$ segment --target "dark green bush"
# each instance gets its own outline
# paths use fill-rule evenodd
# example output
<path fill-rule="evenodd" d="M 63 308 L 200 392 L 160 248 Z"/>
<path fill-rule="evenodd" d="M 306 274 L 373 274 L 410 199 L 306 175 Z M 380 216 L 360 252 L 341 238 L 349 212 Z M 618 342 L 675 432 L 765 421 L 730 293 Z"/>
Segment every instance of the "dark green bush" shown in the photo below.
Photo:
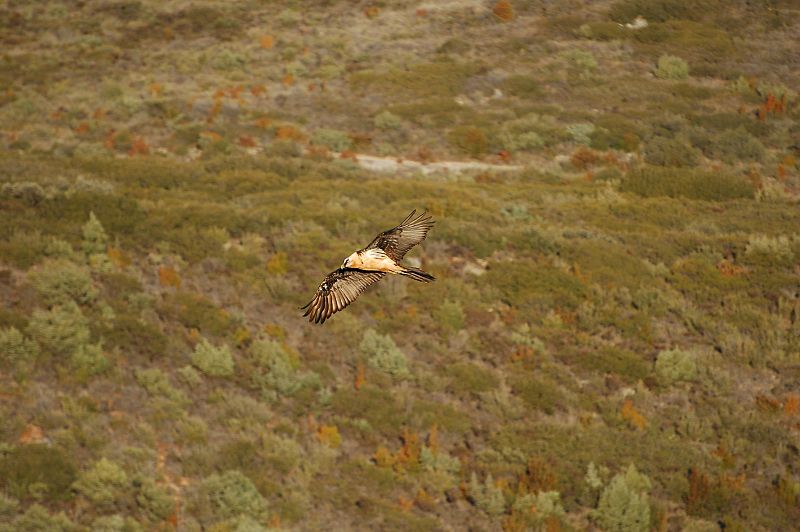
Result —
<path fill-rule="evenodd" d="M 158 327 L 151 323 L 129 314 L 118 314 L 111 325 L 102 329 L 102 337 L 109 347 L 117 347 L 126 352 L 142 354 L 151 360 L 167 355 L 167 338 Z"/>
<path fill-rule="evenodd" d="M 511 75 L 503 81 L 501 87 L 504 92 L 509 95 L 521 98 L 539 98 L 542 94 L 542 90 L 539 82 L 535 77 L 524 75 Z"/>
<path fill-rule="evenodd" d="M 496 288 L 499 292 L 502 300 L 514 306 L 529 308 L 533 306 L 575 308 L 586 294 L 586 289 L 577 278 L 550 265 L 540 264 L 526 260 L 517 260 L 508 262 L 492 263 L 485 277 L 488 284 Z"/>
<path fill-rule="evenodd" d="M 177 292 L 165 300 L 160 309 L 161 313 L 171 318 L 176 319 L 186 327 L 196 329 L 205 335 L 224 336 L 233 330 L 234 324 L 229 314 L 201 295 L 187 292 Z"/>
<path fill-rule="evenodd" d="M 752 184 L 746 179 L 740 176 L 721 171 L 715 172 L 675 168 L 661 168 L 646 167 L 629 172 L 622 181 L 620 189 L 624 192 L 631 192 L 646 197 L 668 196 L 713 201 L 719 201 L 743 198 L 753 198 L 755 190 Z"/>
<path fill-rule="evenodd" d="M 730 164 L 740 161 L 761 162 L 765 158 L 766 151 L 763 144 L 744 129 L 744 128 L 740 127 L 739 128 L 727 130 L 720 134 L 712 141 L 711 151 L 714 156 Z"/>
<path fill-rule="evenodd" d="M 517 374 L 511 378 L 509 383 L 513 392 L 521 397 L 528 406 L 536 410 L 541 411 L 547 414 L 553 414 L 557 410 L 565 409 L 564 396 L 559 387 L 550 381 L 525 374 Z"/>
<path fill-rule="evenodd" d="M 693 167 L 698 165 L 700 155 L 699 151 L 694 148 L 682 139 L 678 138 L 654 137 L 647 142 L 645 146 L 645 159 L 648 163 L 660 166 L 675 167 Z"/>
<path fill-rule="evenodd" d="M 475 364 L 469 363 L 460 363 L 447 367 L 447 373 L 451 378 L 450 388 L 460 393 L 475 394 L 489 391 L 498 387 L 498 381 L 493 373 Z"/>
<path fill-rule="evenodd" d="M 77 475 L 76 464 L 70 456 L 57 447 L 41 444 L 31 444 L 16 447 L 0 457 L 0 486 L 10 494 L 19 499 L 29 500 L 34 492 L 49 500 L 63 500 L 71 497 L 72 493 L 70 488 Z"/>
<path fill-rule="evenodd" d="M 627 38 L 630 34 L 629 30 L 615 22 L 601 21 L 584 24 L 580 28 L 581 34 L 588 38 L 601 41 L 620 40 Z"/>
<path fill-rule="evenodd" d="M 577 359 L 577 363 L 588 370 L 602 374 L 611 373 L 620 376 L 625 382 L 634 383 L 644 378 L 650 374 L 651 362 L 638 354 L 624 349 L 614 348 L 607 348 L 583 354 Z"/>

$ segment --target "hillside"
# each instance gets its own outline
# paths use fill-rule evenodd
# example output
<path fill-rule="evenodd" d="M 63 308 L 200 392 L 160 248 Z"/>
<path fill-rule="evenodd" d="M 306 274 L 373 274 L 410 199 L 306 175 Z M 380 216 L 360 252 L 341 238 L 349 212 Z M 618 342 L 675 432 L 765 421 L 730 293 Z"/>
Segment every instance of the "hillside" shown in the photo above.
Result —
<path fill-rule="evenodd" d="M 789 530 L 800 517 L 800 52 L 800 8 L 791 0 L 433 1 L 92 1 L 6 2 L 0 12 L 0 531 L 507 530 Z M 433 284 L 386 278 L 322 326 L 307 323 L 300 310 L 326 274 L 379 232 L 398 224 L 413 209 L 428 209 L 438 223 L 407 259 L 438 277 Z"/>

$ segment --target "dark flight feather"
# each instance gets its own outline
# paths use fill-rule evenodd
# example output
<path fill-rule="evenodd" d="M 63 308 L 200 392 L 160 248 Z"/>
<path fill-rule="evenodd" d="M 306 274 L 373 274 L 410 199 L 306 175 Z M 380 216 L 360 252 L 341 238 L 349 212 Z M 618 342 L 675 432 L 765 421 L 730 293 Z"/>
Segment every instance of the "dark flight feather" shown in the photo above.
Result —
<path fill-rule="evenodd" d="M 339 268 L 328 275 L 320 285 L 312 300 L 300 309 L 306 309 L 304 316 L 309 316 L 309 321 L 321 324 L 335 313 L 343 309 L 353 302 L 368 287 L 382 278 L 386 273 L 348 268 Z"/>
<path fill-rule="evenodd" d="M 435 222 L 432 220 L 431 216 L 424 212 L 414 217 L 416 210 L 413 210 L 403 221 L 399 226 L 381 233 L 364 249 L 379 248 L 383 250 L 387 256 L 394 260 L 395 262 L 399 262 L 410 249 L 421 242 L 426 238 L 428 232 L 433 226 Z"/>

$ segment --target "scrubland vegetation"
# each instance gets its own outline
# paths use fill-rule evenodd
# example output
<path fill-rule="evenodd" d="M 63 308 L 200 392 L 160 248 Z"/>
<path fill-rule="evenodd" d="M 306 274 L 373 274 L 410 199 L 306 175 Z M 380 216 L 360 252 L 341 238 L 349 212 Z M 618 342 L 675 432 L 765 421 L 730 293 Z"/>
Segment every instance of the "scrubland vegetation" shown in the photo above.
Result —
<path fill-rule="evenodd" d="M 161 2 L 7 2 L 0 16 L 0 531 L 389 530 L 789 530 L 800 520 L 800 101 L 800 9 L 790 0 L 693 0 L 377 2 Z M 387 278 L 322 327 L 305 323 L 299 310 L 331 268 L 414 208 L 428 208 L 438 221 L 425 243 L 409 255 L 438 278 L 432 285 Z M 357 165 L 358 153 L 423 161 L 472 160 L 518 167 L 509 171 L 388 175 L 368 173 Z"/>

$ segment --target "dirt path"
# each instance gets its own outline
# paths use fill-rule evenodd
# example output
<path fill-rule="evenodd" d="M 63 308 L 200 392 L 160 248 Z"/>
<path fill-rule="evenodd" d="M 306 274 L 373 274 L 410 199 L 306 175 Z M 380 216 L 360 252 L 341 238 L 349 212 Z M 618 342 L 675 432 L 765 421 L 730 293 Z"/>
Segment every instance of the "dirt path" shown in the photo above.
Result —
<path fill-rule="evenodd" d="M 371 171 L 384 173 L 405 172 L 420 172 L 425 175 L 437 172 L 447 172 L 460 173 L 466 171 L 480 171 L 484 170 L 499 171 L 513 171 L 520 170 L 524 166 L 507 164 L 507 165 L 485 163 L 474 161 L 439 161 L 427 163 L 422 163 L 417 161 L 401 159 L 394 157 L 384 157 L 362 154 L 355 154 L 351 157 L 360 166 Z M 332 153 L 334 157 L 339 158 L 342 154 Z"/>

